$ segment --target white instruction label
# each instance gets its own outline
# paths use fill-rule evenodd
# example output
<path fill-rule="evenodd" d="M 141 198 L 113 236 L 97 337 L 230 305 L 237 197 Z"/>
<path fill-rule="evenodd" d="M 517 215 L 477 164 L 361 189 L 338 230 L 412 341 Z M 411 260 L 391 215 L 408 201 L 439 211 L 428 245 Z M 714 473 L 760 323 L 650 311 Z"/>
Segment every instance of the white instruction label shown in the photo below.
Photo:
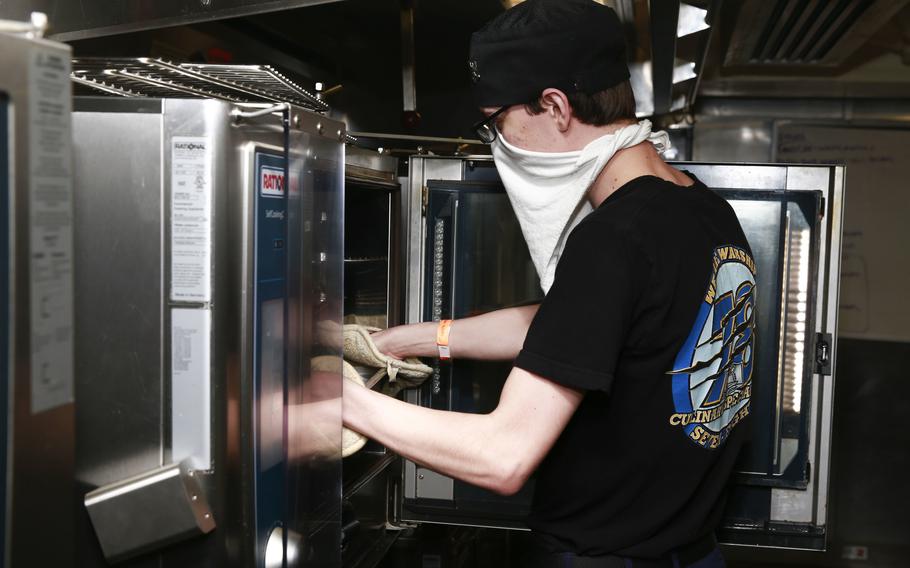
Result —
<path fill-rule="evenodd" d="M 209 302 L 211 297 L 212 227 L 212 181 L 211 140 L 206 137 L 174 137 L 172 141 L 171 210 L 171 301 L 186 301 Z"/>
<path fill-rule="evenodd" d="M 210 351 L 211 312 L 207 309 L 171 309 L 171 408 L 172 462 L 189 461 L 191 469 L 202 470 L 211 469 L 211 456 L 210 411 L 211 407 L 210 380 Z"/>
<path fill-rule="evenodd" d="M 65 51 L 36 49 L 31 54 L 28 98 L 29 164 L 30 285 L 31 363 L 31 413 L 38 413 L 73 401 L 73 251 L 73 199 L 72 192 L 70 59 Z"/>

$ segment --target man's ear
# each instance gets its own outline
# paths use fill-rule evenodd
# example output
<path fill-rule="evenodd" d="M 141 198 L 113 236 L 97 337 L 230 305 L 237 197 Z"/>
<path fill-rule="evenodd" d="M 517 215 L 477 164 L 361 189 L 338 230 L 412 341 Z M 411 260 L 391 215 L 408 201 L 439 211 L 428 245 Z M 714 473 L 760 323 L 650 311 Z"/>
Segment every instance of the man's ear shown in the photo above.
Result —
<path fill-rule="evenodd" d="M 553 117 L 560 132 L 565 132 L 568 130 L 572 116 L 572 108 L 565 93 L 559 89 L 551 88 L 546 88 L 541 95 L 541 105 L 549 116 Z"/>

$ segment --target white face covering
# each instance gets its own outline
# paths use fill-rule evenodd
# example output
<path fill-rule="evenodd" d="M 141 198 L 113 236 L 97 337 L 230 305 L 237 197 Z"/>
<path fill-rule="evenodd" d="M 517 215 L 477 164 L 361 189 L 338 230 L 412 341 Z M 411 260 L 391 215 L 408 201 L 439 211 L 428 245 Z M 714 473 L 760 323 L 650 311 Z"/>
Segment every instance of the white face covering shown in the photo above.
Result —
<path fill-rule="evenodd" d="M 556 266 L 570 231 L 593 209 L 586 197 L 586 193 L 607 163 L 619 150 L 633 146 L 647 140 L 654 144 L 659 153 L 670 148 L 669 136 L 663 131 L 652 133 L 650 120 L 643 120 L 637 124 L 627 126 L 593 141 L 580 151 L 562 152 L 540 152 L 521 149 L 509 144 L 500 133 L 492 144 L 492 153 L 498 171 L 519 221 L 544 293 L 548 292 L 554 278 Z"/>

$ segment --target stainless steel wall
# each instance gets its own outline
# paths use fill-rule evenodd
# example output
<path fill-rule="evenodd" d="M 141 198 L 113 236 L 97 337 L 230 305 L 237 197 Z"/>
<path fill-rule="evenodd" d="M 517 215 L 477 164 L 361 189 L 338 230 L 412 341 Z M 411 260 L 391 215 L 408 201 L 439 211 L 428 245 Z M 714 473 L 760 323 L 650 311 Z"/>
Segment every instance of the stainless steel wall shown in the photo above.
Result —
<path fill-rule="evenodd" d="M 163 335 L 162 254 L 163 206 L 161 165 L 154 154 L 160 146 L 163 119 L 159 113 L 133 114 L 128 122 L 119 114 L 78 112 L 74 114 L 75 151 L 78 176 L 76 218 L 76 248 L 80 253 L 76 269 L 78 334 L 75 341 L 78 357 L 77 458 L 77 482 L 87 487 L 98 487 L 157 467 L 164 464 L 162 421 L 164 399 L 161 339 Z"/>
<path fill-rule="evenodd" d="M 699 101 L 696 109 L 693 139 L 692 161 L 756 162 L 763 163 L 775 161 L 776 130 L 779 125 L 794 122 L 806 124 L 877 127 L 910 127 L 910 101 L 904 99 L 882 100 L 847 99 L 732 99 L 703 97 Z"/>

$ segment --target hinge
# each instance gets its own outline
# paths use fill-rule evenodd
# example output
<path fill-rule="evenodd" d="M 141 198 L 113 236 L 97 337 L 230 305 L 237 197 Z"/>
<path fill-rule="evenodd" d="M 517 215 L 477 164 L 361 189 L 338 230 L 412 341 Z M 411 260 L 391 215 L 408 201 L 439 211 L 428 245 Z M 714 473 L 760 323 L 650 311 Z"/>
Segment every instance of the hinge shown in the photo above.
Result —
<path fill-rule="evenodd" d="M 413 522 L 402 521 L 393 523 L 393 522 L 386 521 L 383 527 L 387 530 L 394 531 L 404 531 L 416 529 L 419 525 Z"/>
<path fill-rule="evenodd" d="M 428 204 L 429 195 L 428 186 L 424 185 L 421 190 L 422 215 L 422 216 L 426 216 Z"/>
<path fill-rule="evenodd" d="M 814 372 L 821 375 L 831 376 L 831 361 L 832 335 L 828 333 L 816 333 L 815 352 L 815 367 Z"/>

